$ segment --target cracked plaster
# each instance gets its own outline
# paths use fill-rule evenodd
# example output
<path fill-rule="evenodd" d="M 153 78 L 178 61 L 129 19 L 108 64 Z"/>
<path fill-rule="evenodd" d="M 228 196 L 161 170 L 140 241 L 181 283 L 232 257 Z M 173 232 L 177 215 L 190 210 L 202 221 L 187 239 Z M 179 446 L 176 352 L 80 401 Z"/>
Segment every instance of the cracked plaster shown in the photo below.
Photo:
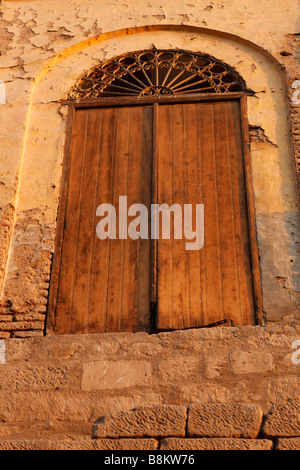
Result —
<path fill-rule="evenodd" d="M 292 139 L 289 133 L 287 86 L 296 75 L 297 43 L 295 34 L 299 29 L 299 21 L 295 9 L 295 2 L 260 2 L 256 0 L 250 4 L 234 0 L 230 3 L 199 1 L 192 4 L 184 1 L 166 2 L 139 2 L 93 1 L 86 4 L 68 1 L 53 2 L 50 8 L 45 0 L 5 1 L 1 3 L 2 17 L 0 36 L 3 45 L 0 61 L 0 79 L 6 82 L 7 103 L 0 116 L 3 149 L 0 200 L 5 228 L 2 258 L 7 265 L 3 277 L 2 313 L 14 315 L 35 310 L 44 315 L 51 262 L 60 182 L 66 120 L 66 109 L 60 103 L 78 77 L 100 61 L 131 50 L 150 47 L 153 43 L 158 47 L 176 47 L 207 52 L 236 67 L 257 95 L 248 99 L 248 116 L 252 129 L 261 129 L 260 139 L 252 138 L 251 147 L 259 243 L 262 259 L 262 275 L 267 309 L 272 320 L 295 313 L 297 304 L 291 299 L 285 283 L 277 279 L 288 279 L 293 291 L 297 292 L 299 268 L 288 264 L 287 259 L 298 260 L 299 227 L 295 228 L 298 211 L 298 198 L 292 156 Z M 274 288 L 282 300 L 281 312 L 275 315 L 271 300 Z M 48 228 L 50 236 L 47 248 L 42 248 Z M 280 234 L 280 245 L 274 243 L 274 233 Z M 48 281 L 39 286 L 39 275 Z M 292 223 L 295 237 L 290 236 Z M 297 120 L 300 114 L 293 108 Z M 121 31 L 126 28 L 120 35 L 111 31 Z M 36 215 L 32 222 L 32 210 Z M 280 248 L 280 258 L 276 253 Z"/>

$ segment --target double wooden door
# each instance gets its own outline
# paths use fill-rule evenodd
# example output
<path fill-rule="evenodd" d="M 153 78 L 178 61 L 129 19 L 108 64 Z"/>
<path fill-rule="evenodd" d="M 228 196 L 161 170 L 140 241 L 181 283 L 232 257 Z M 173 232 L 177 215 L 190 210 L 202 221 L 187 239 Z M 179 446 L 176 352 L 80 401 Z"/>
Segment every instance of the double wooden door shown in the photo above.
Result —
<path fill-rule="evenodd" d="M 75 333 L 167 330 L 189 328 L 221 323 L 229 325 L 253 324 L 255 314 L 253 276 L 249 232 L 239 99 L 207 102 L 163 103 L 109 107 L 79 108 L 74 111 L 66 184 L 63 194 L 62 225 L 55 256 L 54 283 L 50 304 L 53 332 L 58 333 Z M 197 250 L 186 250 L 186 238 L 176 239 L 172 229 L 170 238 L 151 238 L 151 204 L 179 204 L 204 205 L 204 246 Z M 148 237 L 134 239 L 118 230 L 119 196 L 127 196 L 127 209 L 134 204 L 142 204 L 148 209 Z M 114 207 L 117 215 L 116 238 L 98 239 L 96 229 L 99 218 L 96 214 L 97 206 L 108 203 Z"/>

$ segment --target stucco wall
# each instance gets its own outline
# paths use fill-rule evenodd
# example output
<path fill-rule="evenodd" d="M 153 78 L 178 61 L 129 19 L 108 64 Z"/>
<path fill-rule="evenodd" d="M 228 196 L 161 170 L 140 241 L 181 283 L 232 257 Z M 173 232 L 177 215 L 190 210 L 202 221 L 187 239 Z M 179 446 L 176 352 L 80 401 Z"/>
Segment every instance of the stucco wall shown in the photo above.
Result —
<path fill-rule="evenodd" d="M 60 103 L 74 83 L 84 72 L 101 61 L 122 53 L 154 46 L 161 48 L 178 48 L 209 53 L 236 68 L 256 95 L 248 98 L 248 117 L 250 126 L 252 167 L 263 296 L 263 308 L 267 321 L 299 319 L 299 214 L 297 181 L 295 168 L 299 152 L 299 108 L 296 82 L 299 69 L 299 4 L 293 1 L 253 1 L 249 4 L 238 2 L 177 1 L 173 2 L 123 2 L 95 1 L 88 4 L 66 2 L 28 1 L 2 1 L 2 50 L 0 76 L 6 87 L 6 103 L 0 105 L 1 119 L 1 179 L 0 204 L 2 215 L 0 282 L 2 288 L 0 330 L 1 337 L 43 335 L 61 179 L 67 108 Z"/>

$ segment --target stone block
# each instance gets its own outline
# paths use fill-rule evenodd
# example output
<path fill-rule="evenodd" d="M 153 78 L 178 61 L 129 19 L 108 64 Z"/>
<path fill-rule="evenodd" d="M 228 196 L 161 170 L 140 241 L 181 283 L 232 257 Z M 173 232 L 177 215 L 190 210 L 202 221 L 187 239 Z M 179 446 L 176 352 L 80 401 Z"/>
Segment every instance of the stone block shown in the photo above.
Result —
<path fill-rule="evenodd" d="M 112 450 L 110 451 L 119 450 L 156 450 L 158 446 L 158 441 L 154 439 L 112 439 L 94 440 L 90 438 L 82 438 L 80 439 L 68 440 L 64 439 L 60 440 L 38 439 L 10 440 L 0 440 L 0 451 L 10 450 Z M 124 461 L 125 463 L 129 461 Z"/>
<path fill-rule="evenodd" d="M 168 383 L 177 383 L 181 384 L 192 379 L 199 374 L 200 368 L 199 362 L 199 358 L 195 357 L 183 357 L 178 354 L 175 359 L 169 359 L 160 361 L 158 368 L 158 377 L 159 379 Z"/>
<path fill-rule="evenodd" d="M 187 437 L 208 437 L 255 438 L 258 434 L 261 426 L 263 413 L 260 408 L 252 405 L 242 404 L 197 404 L 189 406 L 188 414 Z"/>
<path fill-rule="evenodd" d="M 188 438 L 184 439 L 176 438 L 166 438 L 161 441 L 160 449 L 169 451 L 174 450 L 271 450 L 273 445 L 272 440 L 262 439 L 249 439 L 227 438 Z"/>
<path fill-rule="evenodd" d="M 300 392 L 300 379 L 299 375 L 294 375 L 286 373 L 280 377 L 275 377 L 267 378 L 265 388 L 265 393 L 266 401 L 273 404 L 278 403 L 283 403 L 295 401 L 299 400 Z M 296 372 L 297 368 L 294 365 L 294 371 Z"/>
<path fill-rule="evenodd" d="M 101 390 L 120 389 L 136 386 L 146 386 L 151 384 L 151 365 L 149 362 L 136 360 L 128 361 L 121 360 L 117 361 L 96 361 L 85 363 L 83 365 L 83 370 L 81 387 L 83 391 Z"/>
<path fill-rule="evenodd" d="M 46 366 L 30 366 L 24 365 L 22 369 L 15 365 L 10 367 L 7 365 L 9 360 L 7 356 L 6 361 L 6 366 L 0 370 L 1 391 L 9 390 L 10 394 L 14 391 L 29 391 L 46 390 L 60 388 L 66 385 L 68 380 L 68 370 L 64 367 L 59 367 L 44 365 Z"/>
<path fill-rule="evenodd" d="M 125 450 L 156 450 L 158 446 L 158 441 L 154 439 L 80 439 L 76 440 L 49 441 L 49 450 L 108 450 L 112 451 Z"/>
<path fill-rule="evenodd" d="M 235 375 L 241 375 L 257 373 L 265 373 L 273 370 L 274 367 L 273 362 L 273 357 L 270 353 L 262 352 L 253 352 L 239 351 L 235 351 L 230 354 L 230 362 L 232 370 Z"/>
<path fill-rule="evenodd" d="M 300 436 L 299 438 L 295 437 L 297 438 L 279 438 L 276 444 L 275 450 L 300 450 Z"/>
<path fill-rule="evenodd" d="M 139 407 L 132 410 L 120 412 L 116 414 L 101 417 L 93 424 L 93 438 L 109 438 L 132 437 L 164 437 L 168 436 L 173 437 L 185 436 L 186 418 L 186 407 L 167 405 L 156 405 L 149 407 Z"/>
<path fill-rule="evenodd" d="M 8 332 L 0 331 L 0 339 L 8 339 L 10 336 L 10 332 Z"/>
<path fill-rule="evenodd" d="M 270 412 L 267 416 L 263 426 L 263 432 L 265 436 L 270 437 L 300 437 L 300 401 L 290 402 L 286 403 L 274 404 Z"/>
<path fill-rule="evenodd" d="M 32 440 L 28 439 L 23 439 L 25 440 L 0 440 L 0 451 L 4 451 L 6 450 L 10 451 L 15 450 L 48 450 L 49 446 L 47 440 L 42 440 L 44 439 L 39 440 L 33 439 Z"/>
<path fill-rule="evenodd" d="M 12 321 L 14 322 L 8 321 L 10 322 L 0 322 L 0 330 L 8 330 L 12 331 L 21 330 L 42 330 L 43 332 L 44 326 L 44 322 L 38 321 L 33 321 L 29 322 L 23 321 Z"/>

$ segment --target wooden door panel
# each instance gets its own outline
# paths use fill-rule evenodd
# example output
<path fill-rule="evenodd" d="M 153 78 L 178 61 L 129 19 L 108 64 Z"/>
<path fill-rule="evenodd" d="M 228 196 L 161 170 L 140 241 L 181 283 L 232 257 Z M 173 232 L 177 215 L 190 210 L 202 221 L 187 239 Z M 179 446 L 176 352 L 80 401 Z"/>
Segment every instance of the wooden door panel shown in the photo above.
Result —
<path fill-rule="evenodd" d="M 96 237 L 96 208 L 103 203 L 111 203 L 119 214 L 119 196 L 127 196 L 128 206 L 138 202 L 149 206 L 151 198 L 152 122 L 152 107 L 125 107 L 121 108 L 86 109 L 75 112 L 70 162 L 69 184 L 56 309 L 54 332 L 59 333 L 121 331 L 134 331 L 150 323 L 150 240 L 119 239 L 118 226 L 119 219 L 117 216 L 117 238 L 101 240 Z"/>
<path fill-rule="evenodd" d="M 228 324 L 239 324 L 252 323 L 254 319 L 253 294 L 245 186 L 244 182 L 242 144 L 240 127 L 235 124 L 240 122 L 239 104 L 235 102 L 218 102 L 216 103 L 204 103 L 165 105 L 159 107 L 158 118 L 157 156 L 158 166 L 157 184 L 159 204 L 204 204 L 205 217 L 204 246 L 201 251 L 186 251 L 185 246 L 186 240 L 158 240 L 158 278 L 157 282 L 158 302 L 157 329 L 187 328 L 206 325 L 226 320 Z"/>

